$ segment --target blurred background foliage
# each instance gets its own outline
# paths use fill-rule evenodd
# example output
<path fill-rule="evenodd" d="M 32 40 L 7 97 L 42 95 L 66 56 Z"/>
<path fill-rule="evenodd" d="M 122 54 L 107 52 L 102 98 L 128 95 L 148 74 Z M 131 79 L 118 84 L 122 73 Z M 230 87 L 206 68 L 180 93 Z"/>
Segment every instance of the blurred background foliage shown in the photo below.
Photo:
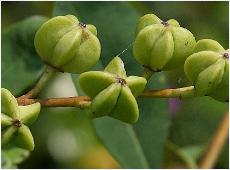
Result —
<path fill-rule="evenodd" d="M 88 111 L 70 108 L 56 108 L 42 109 L 39 119 L 31 128 L 34 136 L 36 148 L 27 159 L 20 164 L 18 168 L 125 168 L 145 167 L 158 168 L 194 168 L 201 157 L 208 143 L 224 113 L 228 110 L 228 105 L 215 101 L 209 97 L 181 100 L 175 99 L 158 99 L 139 100 L 140 110 L 140 119 L 133 127 L 107 118 L 90 121 L 88 117 Z M 130 2 L 33 2 L 1 2 L 2 20 L 2 86 L 10 89 L 16 96 L 30 87 L 31 81 L 38 78 L 43 68 L 41 62 L 36 55 L 31 44 L 36 27 L 43 22 L 46 18 L 31 18 L 25 21 L 28 17 L 36 15 L 51 17 L 56 15 L 73 14 L 77 16 L 84 22 L 95 24 L 98 29 L 98 35 L 102 45 L 102 54 L 100 63 L 93 69 L 100 70 L 116 55 L 128 47 L 135 37 L 135 26 L 139 17 L 147 13 L 154 13 L 164 20 L 174 18 L 178 20 L 181 26 L 190 30 L 198 40 L 204 38 L 209 38 L 217 40 L 227 49 L 229 45 L 228 38 L 229 27 L 228 8 L 228 2 Z M 39 97 L 57 97 L 72 96 L 83 93 L 77 88 L 77 92 L 74 83 L 79 76 L 60 73 L 52 79 Z M 189 84 L 183 73 L 183 67 L 176 70 L 159 74 L 151 79 L 148 88 L 182 87 Z M 128 74 L 141 75 L 142 69 L 132 57 L 131 47 L 122 55 Z M 228 168 L 228 140 L 215 168 Z M 126 143 L 121 143 L 115 148 L 111 140 L 115 141 L 120 136 L 112 135 L 119 133 L 125 138 Z M 27 84 L 19 82 L 14 80 L 19 77 L 28 77 Z M 7 67 L 12 65 L 12 61 L 19 66 L 5 71 Z M 15 76 L 15 70 L 22 69 L 21 75 Z M 32 63 L 29 57 L 35 58 Z M 26 62 L 28 66 L 24 65 L 21 61 Z M 133 139 L 133 142 L 128 143 L 129 139 Z M 31 32 L 31 34 L 22 34 L 25 32 Z M 26 75 L 29 71 L 33 75 Z M 135 153 L 139 153 L 136 158 Z"/>

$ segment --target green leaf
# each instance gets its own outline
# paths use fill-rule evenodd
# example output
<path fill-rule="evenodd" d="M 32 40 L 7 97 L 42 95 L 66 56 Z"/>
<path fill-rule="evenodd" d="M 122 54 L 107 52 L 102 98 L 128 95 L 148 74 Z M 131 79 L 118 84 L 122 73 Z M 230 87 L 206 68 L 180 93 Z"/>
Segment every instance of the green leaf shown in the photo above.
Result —
<path fill-rule="evenodd" d="M 9 89 L 13 95 L 20 95 L 24 91 L 35 83 L 39 77 L 41 73 L 43 64 L 39 57 L 35 51 L 34 44 L 34 36 L 36 31 L 41 25 L 41 24 L 47 20 L 47 18 L 39 16 L 33 16 L 19 22 L 5 30 L 2 35 L 2 66 L 1 70 L 2 74 L 2 87 Z"/>
<path fill-rule="evenodd" d="M 176 115 L 174 118 L 173 123 L 171 128 L 172 130 L 170 136 L 171 140 L 176 144 L 180 146 L 192 145 L 197 144 L 201 144 L 208 143 L 210 139 L 214 133 L 217 127 L 223 116 L 225 111 L 227 111 L 228 105 L 227 103 L 222 103 L 215 100 L 209 97 L 196 97 L 198 98 L 184 100 L 182 101 L 180 110 Z"/>
<path fill-rule="evenodd" d="M 139 101 L 140 114 L 140 118 L 134 126 L 127 125 L 111 118 L 101 118 L 93 121 L 97 133 L 102 141 L 110 152 L 117 160 L 123 168 L 147 168 L 146 158 L 151 168 L 160 168 L 161 160 L 162 162 L 164 144 L 168 133 L 169 123 L 169 118 L 167 115 L 167 100 L 162 100 L 158 101 L 154 100 L 148 100 L 144 99 Z M 143 74 L 143 69 L 132 56 L 132 49 L 131 45 L 135 37 L 135 28 L 140 16 L 138 13 L 129 2 L 100 2 L 94 3 L 76 2 L 57 2 L 54 9 L 54 15 L 65 15 L 70 13 L 77 16 L 81 22 L 94 24 L 97 28 L 98 36 L 102 46 L 101 62 L 104 67 L 118 54 L 121 53 L 120 56 L 124 63 L 126 71 L 130 75 L 138 75 Z M 164 75 L 155 79 L 154 85 L 159 84 L 158 82 L 164 79 Z M 121 147 L 126 149 L 121 149 L 117 148 L 118 142 Z M 129 47 L 125 52 L 121 52 L 128 47 Z M 79 87 L 75 88 L 79 91 Z M 118 131 L 113 127 L 117 127 Z M 128 149 L 131 147 L 136 149 Z"/>
<path fill-rule="evenodd" d="M 2 168 L 7 169 L 5 168 L 9 169 L 8 168 L 14 169 L 18 167 L 16 166 L 21 163 L 23 161 L 29 156 L 30 152 L 27 150 L 15 147 L 8 147 L 10 148 L 6 148 L 2 149 L 2 157 L 1 157 L 2 159 L 1 164 Z"/>
<path fill-rule="evenodd" d="M 134 130 L 132 126 L 132 125 L 127 124 L 115 119 L 107 117 L 102 117 L 104 118 L 95 119 L 93 122 L 95 126 L 97 134 L 109 151 L 114 157 L 121 165 L 124 168 L 147 168 L 149 167 L 142 149 Z"/>

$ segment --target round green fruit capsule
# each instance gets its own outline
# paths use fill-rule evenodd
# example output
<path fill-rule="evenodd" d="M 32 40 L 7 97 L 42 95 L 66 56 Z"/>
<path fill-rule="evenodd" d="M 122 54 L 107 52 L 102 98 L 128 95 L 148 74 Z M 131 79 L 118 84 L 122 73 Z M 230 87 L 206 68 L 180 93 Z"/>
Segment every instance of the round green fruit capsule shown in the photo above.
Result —
<path fill-rule="evenodd" d="M 30 105 L 24 106 L 18 106 L 16 98 L 12 95 L 10 91 L 2 88 L 1 91 L 1 99 L 2 109 L 1 118 L 2 140 L 2 145 L 7 145 L 5 144 L 10 143 L 17 146 L 25 149 L 32 150 L 34 149 L 34 144 L 33 137 L 29 129 L 26 125 L 31 125 L 37 118 L 40 111 L 40 103 L 35 103 Z"/>
<path fill-rule="evenodd" d="M 205 95 L 210 96 L 217 100 L 224 102 L 229 101 L 228 96 L 229 84 L 228 86 L 229 78 L 229 69 L 228 71 L 229 65 L 228 59 L 229 54 L 227 50 L 226 52 L 223 47 L 217 42 L 213 40 L 209 39 L 205 39 L 198 41 L 194 49 L 195 53 L 189 56 L 185 62 L 184 67 L 185 74 L 195 87 L 195 91 L 198 96 L 203 96 Z"/>
<path fill-rule="evenodd" d="M 46 22 L 40 27 L 35 36 L 34 42 L 36 50 L 44 62 L 62 71 L 73 73 L 80 73 L 86 71 L 96 64 L 99 59 L 100 55 L 101 48 L 99 40 L 96 36 L 97 32 L 96 27 L 92 25 L 87 25 L 78 21 L 76 17 L 72 15 L 68 15 L 64 16 L 58 16 L 51 19 Z"/>
<path fill-rule="evenodd" d="M 153 14 L 148 14 L 142 17 L 141 17 L 137 26 L 137 35 L 134 43 L 133 50 L 133 54 L 135 59 L 142 65 L 146 67 L 155 72 L 174 69 L 180 66 L 182 66 L 187 57 L 191 54 L 194 48 L 196 42 L 194 37 L 192 33 L 188 30 L 184 28 L 180 27 L 179 23 L 175 20 L 171 19 L 166 22 L 163 21 Z"/>
<path fill-rule="evenodd" d="M 127 76 L 124 68 L 124 64 L 119 57 L 115 57 L 106 67 L 104 71 L 92 71 L 86 72 L 80 75 L 79 83 L 84 92 L 92 98 L 91 110 L 94 117 L 109 116 L 117 119 L 127 123 L 133 123 L 137 121 L 139 116 L 139 112 L 137 103 L 135 98 L 141 94 L 144 89 L 147 82 L 146 78 L 134 76 Z"/>

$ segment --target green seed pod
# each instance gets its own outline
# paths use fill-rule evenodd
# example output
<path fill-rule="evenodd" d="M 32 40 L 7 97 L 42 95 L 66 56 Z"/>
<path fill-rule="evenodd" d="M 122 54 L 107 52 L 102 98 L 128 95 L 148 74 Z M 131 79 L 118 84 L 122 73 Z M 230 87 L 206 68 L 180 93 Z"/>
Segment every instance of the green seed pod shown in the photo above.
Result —
<path fill-rule="evenodd" d="M 40 111 L 40 103 L 35 103 L 30 105 L 24 106 L 20 106 L 18 107 L 19 111 L 20 119 L 21 120 L 23 124 L 30 125 L 36 120 Z"/>
<path fill-rule="evenodd" d="M 33 137 L 29 129 L 26 125 L 30 125 L 31 124 L 36 120 L 40 111 L 40 103 L 35 103 L 30 105 L 24 106 L 18 106 L 17 101 L 13 95 L 11 94 L 9 90 L 5 89 L 1 89 L 1 93 L 2 99 L 1 98 L 2 108 L 1 120 L 2 134 L 2 145 L 9 143 L 13 144 L 19 147 L 21 147 L 25 149 L 32 150 L 34 149 L 34 144 Z"/>
<path fill-rule="evenodd" d="M 21 148 L 23 148 L 31 151 L 34 150 L 34 142 L 33 137 L 28 127 L 24 125 L 22 125 L 22 126 L 18 128 L 17 133 L 16 132 L 12 142 L 17 146 Z"/>
<path fill-rule="evenodd" d="M 134 58 L 141 64 L 146 67 L 156 72 L 164 70 L 169 70 L 179 67 L 177 66 L 182 66 L 185 60 L 192 52 L 196 42 L 194 37 L 192 33 L 188 30 L 184 28 L 180 27 L 179 23 L 175 20 L 171 19 L 166 22 L 162 21 L 156 16 L 153 14 L 148 14 L 140 18 L 137 28 L 137 34 L 135 42 L 134 41 L 133 52 Z"/>
<path fill-rule="evenodd" d="M 195 84 L 197 94 L 202 96 L 210 93 L 221 81 L 223 76 L 224 70 L 225 61 L 220 59 L 221 60 L 219 60 L 201 72 L 200 73 L 197 78 L 196 85 Z"/>
<path fill-rule="evenodd" d="M 126 81 L 128 86 L 132 93 L 135 97 L 139 96 L 144 90 L 147 83 L 147 80 L 145 78 L 136 76 L 131 76 L 127 77 Z"/>
<path fill-rule="evenodd" d="M 92 110 L 94 117 L 99 117 L 107 115 L 112 111 L 115 106 L 117 102 L 118 97 L 120 93 L 121 87 L 121 85 L 117 83 L 113 83 L 105 89 L 100 92 L 94 99 L 91 106 L 92 107 L 91 111 Z"/>
<path fill-rule="evenodd" d="M 138 120 L 139 116 L 138 104 L 137 103 L 135 98 L 132 94 L 130 90 L 127 86 L 123 86 L 121 89 L 120 94 L 118 98 L 116 106 L 113 110 L 113 112 L 108 115 L 124 122 L 130 123 L 134 123 Z"/>
<path fill-rule="evenodd" d="M 135 97 L 141 94 L 144 89 L 147 82 L 145 78 L 135 76 L 131 76 L 127 77 L 123 62 L 119 57 L 115 57 L 107 66 L 104 71 L 92 71 L 86 72 L 80 75 L 79 82 L 81 87 L 86 94 L 93 98 L 91 108 L 94 117 L 99 117 L 107 115 L 128 123 L 132 123 L 136 122 L 139 116 L 138 106 Z"/>
<path fill-rule="evenodd" d="M 13 120 L 12 118 L 8 116 L 3 113 L 1 115 L 1 129 L 5 129 L 4 128 L 11 125 Z"/>
<path fill-rule="evenodd" d="M 66 72 L 75 73 L 80 73 L 86 71 L 95 65 L 99 59 L 100 55 L 101 48 L 99 40 L 96 36 L 97 32 L 96 27 L 92 25 L 87 25 L 80 22 L 78 20 L 75 16 L 71 15 L 64 16 L 58 16 L 51 19 L 44 23 L 37 32 L 35 36 L 34 42 L 36 50 L 44 62 L 54 67 Z"/>
<path fill-rule="evenodd" d="M 79 83 L 84 92 L 89 96 L 93 98 L 94 97 L 101 91 L 107 87 L 111 84 L 116 82 L 115 75 L 106 72 L 98 71 L 92 71 L 88 72 L 85 72 L 80 75 L 79 79 Z"/>
<path fill-rule="evenodd" d="M 189 56 L 185 62 L 184 67 L 185 74 L 195 87 L 196 94 L 199 96 L 207 95 L 212 97 L 217 100 L 224 102 L 228 101 L 228 96 L 229 84 L 228 86 L 229 78 L 229 72 L 228 67 L 229 69 L 228 57 L 229 55 L 219 43 L 213 40 L 207 39 L 202 40 L 198 41 L 194 49 L 195 53 Z"/>
<path fill-rule="evenodd" d="M 17 101 L 13 95 L 11 94 L 9 90 L 2 88 L 1 89 L 1 112 L 11 117 L 16 117 L 17 115 L 17 108 L 18 106 Z"/>
<path fill-rule="evenodd" d="M 4 145 L 11 141 L 11 140 L 14 136 L 15 132 L 17 132 L 17 128 L 13 126 L 11 126 L 6 129 L 2 131 L 1 138 L 1 144 Z"/>
<path fill-rule="evenodd" d="M 122 60 L 118 57 L 115 57 L 106 67 L 104 70 L 106 72 L 110 72 L 108 73 L 115 74 L 117 76 L 122 77 L 120 78 L 125 78 L 127 77 L 126 72 L 124 68 L 124 64 Z"/>

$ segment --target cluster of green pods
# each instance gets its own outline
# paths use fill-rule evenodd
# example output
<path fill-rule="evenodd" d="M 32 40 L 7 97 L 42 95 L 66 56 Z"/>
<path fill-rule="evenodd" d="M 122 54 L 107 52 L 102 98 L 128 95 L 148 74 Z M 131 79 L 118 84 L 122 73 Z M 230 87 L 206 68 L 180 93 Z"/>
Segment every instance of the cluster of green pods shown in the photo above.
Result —
<path fill-rule="evenodd" d="M 188 30 L 184 28 L 180 27 L 179 23 L 175 20 L 171 19 L 166 22 L 163 21 L 153 14 L 147 14 L 140 18 L 137 27 L 137 35 L 134 44 L 133 49 L 133 53 L 134 57 L 139 63 L 153 71 L 156 72 L 174 69 L 179 66 L 183 66 L 184 62 L 189 55 L 192 54 L 194 47 L 196 43 L 195 39 L 192 33 Z"/>
<path fill-rule="evenodd" d="M 86 94 L 92 98 L 91 110 L 94 117 L 101 117 L 107 115 L 111 117 L 115 118 L 127 123 L 133 123 L 137 121 L 139 116 L 139 112 L 137 103 L 135 98 L 143 91 L 147 82 L 145 78 L 136 76 L 128 76 L 127 78 L 126 72 L 124 68 L 124 64 L 119 57 L 115 57 L 106 67 L 104 71 L 92 71 L 86 72 L 80 75 L 79 82 L 81 87 Z"/>
<path fill-rule="evenodd" d="M 187 58 L 184 65 L 184 70 L 187 77 L 193 84 L 195 88 L 195 91 L 198 96 L 202 96 L 206 95 L 223 102 L 229 102 L 229 96 L 228 91 L 229 93 L 229 52 L 222 47 L 218 42 L 210 39 L 203 39 L 198 41 L 194 49 L 194 53 Z"/>
<path fill-rule="evenodd" d="M 81 73 L 88 70 L 97 63 L 98 59 L 99 60 L 101 49 L 100 43 L 97 37 L 97 31 L 95 26 L 91 25 L 87 25 L 78 21 L 76 17 L 72 15 L 67 15 L 65 16 L 58 16 L 51 19 L 44 23 L 36 33 L 34 43 L 36 50 L 39 55 L 45 63 L 54 67 L 64 72 L 77 73 Z"/>
<path fill-rule="evenodd" d="M 18 106 L 17 100 L 15 98 L 10 92 L 9 90 L 2 88 L 1 91 L 1 119 L 2 141 L 1 141 L 3 146 L 10 143 L 10 144 L 29 150 L 33 150 L 34 148 L 34 142 L 33 137 L 28 126 L 29 125 L 30 125 L 36 120 L 38 115 L 40 111 L 40 103 L 35 103 L 30 105 L 24 106 Z"/>

